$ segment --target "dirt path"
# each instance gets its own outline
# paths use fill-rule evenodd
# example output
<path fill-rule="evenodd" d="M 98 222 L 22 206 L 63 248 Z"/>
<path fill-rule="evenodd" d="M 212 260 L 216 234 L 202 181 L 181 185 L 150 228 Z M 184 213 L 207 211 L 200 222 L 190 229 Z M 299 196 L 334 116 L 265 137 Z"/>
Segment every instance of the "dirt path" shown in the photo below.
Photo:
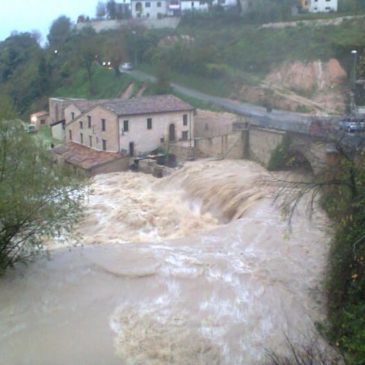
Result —
<path fill-rule="evenodd" d="M 135 84 L 134 83 L 130 83 L 125 90 L 122 91 L 120 95 L 120 99 L 125 100 L 126 100 L 130 99 L 133 93 Z"/>
<path fill-rule="evenodd" d="M 136 94 L 136 97 L 141 97 L 144 93 L 146 89 L 146 85 L 144 84 L 143 84 Z"/>

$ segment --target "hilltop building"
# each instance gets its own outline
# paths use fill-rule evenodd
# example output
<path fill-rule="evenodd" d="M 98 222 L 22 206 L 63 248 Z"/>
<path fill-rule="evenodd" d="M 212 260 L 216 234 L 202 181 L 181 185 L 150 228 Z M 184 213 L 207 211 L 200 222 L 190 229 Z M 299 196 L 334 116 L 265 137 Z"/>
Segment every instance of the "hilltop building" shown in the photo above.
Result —
<path fill-rule="evenodd" d="M 313 13 L 320 12 L 337 12 L 338 8 L 338 0 L 299 0 L 299 7 L 304 11 L 308 11 Z"/>

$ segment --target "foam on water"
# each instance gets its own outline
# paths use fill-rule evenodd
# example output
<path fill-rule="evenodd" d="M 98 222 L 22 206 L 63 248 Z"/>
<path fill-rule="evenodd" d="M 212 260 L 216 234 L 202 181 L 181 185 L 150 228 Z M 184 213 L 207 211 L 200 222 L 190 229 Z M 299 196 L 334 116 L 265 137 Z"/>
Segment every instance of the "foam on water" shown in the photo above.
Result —
<path fill-rule="evenodd" d="M 286 334 L 295 342 L 302 342 L 302 336 L 314 332 L 314 323 L 324 317 L 321 287 L 328 247 L 325 216 L 318 212 L 310 222 L 301 208 L 297 213 L 290 233 L 277 207 L 271 203 L 276 186 L 270 185 L 270 175 L 258 165 L 245 161 L 200 161 L 191 164 L 167 178 L 158 180 L 146 175 L 131 173 L 119 173 L 96 176 L 85 217 L 78 230 L 85 248 L 74 248 L 69 251 L 55 250 L 50 261 L 42 259 L 26 268 L 21 268 L 0 281 L 0 322 L 2 330 L 0 341 L 1 364 L 53 365 L 67 364 L 200 365 L 254 365 L 264 361 L 266 349 L 286 352 Z"/>

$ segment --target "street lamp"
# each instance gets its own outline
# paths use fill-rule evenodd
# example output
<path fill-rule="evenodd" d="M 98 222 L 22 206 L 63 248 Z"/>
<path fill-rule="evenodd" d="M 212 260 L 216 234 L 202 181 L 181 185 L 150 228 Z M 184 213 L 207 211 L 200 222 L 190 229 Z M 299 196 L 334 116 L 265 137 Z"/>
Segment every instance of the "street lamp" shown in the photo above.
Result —
<path fill-rule="evenodd" d="M 131 31 L 131 32 L 133 35 L 133 40 L 134 56 L 134 65 L 136 68 L 137 64 L 137 51 L 136 42 L 137 38 L 136 36 L 137 32 L 134 30 Z"/>
<path fill-rule="evenodd" d="M 356 76 L 357 61 L 357 57 L 358 51 L 356 50 L 352 50 L 351 53 L 353 57 L 353 66 L 352 79 L 352 83 L 353 89 L 355 88 Z"/>
<path fill-rule="evenodd" d="M 351 50 L 351 54 L 353 57 L 352 73 L 351 78 L 351 112 L 354 113 L 356 109 L 355 99 L 356 81 L 356 77 L 357 59 L 358 51 L 356 50 Z"/>

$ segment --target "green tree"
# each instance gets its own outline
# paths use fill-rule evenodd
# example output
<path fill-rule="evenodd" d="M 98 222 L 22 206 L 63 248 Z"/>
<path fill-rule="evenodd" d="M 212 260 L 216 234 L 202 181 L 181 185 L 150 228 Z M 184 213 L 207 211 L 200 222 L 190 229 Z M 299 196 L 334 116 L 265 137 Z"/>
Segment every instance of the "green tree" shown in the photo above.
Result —
<path fill-rule="evenodd" d="M 84 193 L 83 183 L 79 180 L 68 170 L 62 167 L 54 165 L 50 158 L 49 152 L 43 148 L 35 138 L 25 132 L 23 124 L 15 120 L 7 121 L 2 117 L 0 121 L 0 273 L 11 267 L 18 261 L 25 261 L 32 256 L 40 249 L 45 238 L 53 236 L 58 233 L 67 234 L 81 213 L 81 205 Z M 4 114 L 8 115 L 9 109 Z"/>
<path fill-rule="evenodd" d="M 72 25 L 71 20 L 65 16 L 61 16 L 55 20 L 51 25 L 49 33 L 47 37 L 48 38 L 49 46 L 55 50 L 59 51 L 66 42 L 70 37 L 72 33 Z"/>
<path fill-rule="evenodd" d="M 75 47 L 78 47 L 78 52 L 73 55 L 75 63 L 80 65 L 86 70 L 88 83 L 89 83 L 89 90 L 92 95 L 94 93 L 93 76 L 95 68 L 95 60 L 97 59 L 100 48 L 100 39 L 93 28 L 87 27 L 81 30 L 78 35 L 74 37 L 72 41 Z"/>
<path fill-rule="evenodd" d="M 158 94 L 166 94 L 171 92 L 170 77 L 170 73 L 169 66 L 162 62 L 158 64 L 157 69 L 156 75 L 157 79 L 155 87 L 155 93 Z"/>
<path fill-rule="evenodd" d="M 101 18 L 105 17 L 106 13 L 106 7 L 105 2 L 101 1 L 100 0 L 97 4 L 96 10 L 96 14 L 97 18 Z"/>
<path fill-rule="evenodd" d="M 334 236 L 332 241 L 326 278 L 327 286 L 328 324 L 322 325 L 322 331 L 344 356 L 346 365 L 363 365 L 365 357 L 365 245 L 365 146 L 362 139 L 356 140 L 345 135 L 340 137 L 337 132 L 332 135 L 333 146 L 336 151 L 336 157 L 322 173 L 314 176 L 312 180 L 306 181 L 288 182 L 284 183 L 280 195 L 285 198 L 284 208 L 288 212 L 290 220 L 300 200 L 307 196 L 309 200 L 309 207 L 311 211 L 318 196 L 323 206 L 332 221 Z M 329 137 L 331 133 L 328 130 L 325 134 Z"/>
<path fill-rule="evenodd" d="M 116 76 L 120 76 L 119 67 L 120 64 L 127 61 L 128 57 L 127 56 L 127 49 L 125 35 L 124 31 L 114 31 L 112 32 L 108 32 L 104 34 L 105 40 L 102 41 L 104 59 L 111 62 L 111 64 L 115 72 Z"/>
<path fill-rule="evenodd" d="M 117 15 L 117 13 L 116 4 L 114 0 L 109 0 L 106 5 L 106 8 L 108 16 L 111 19 L 116 19 Z"/>

